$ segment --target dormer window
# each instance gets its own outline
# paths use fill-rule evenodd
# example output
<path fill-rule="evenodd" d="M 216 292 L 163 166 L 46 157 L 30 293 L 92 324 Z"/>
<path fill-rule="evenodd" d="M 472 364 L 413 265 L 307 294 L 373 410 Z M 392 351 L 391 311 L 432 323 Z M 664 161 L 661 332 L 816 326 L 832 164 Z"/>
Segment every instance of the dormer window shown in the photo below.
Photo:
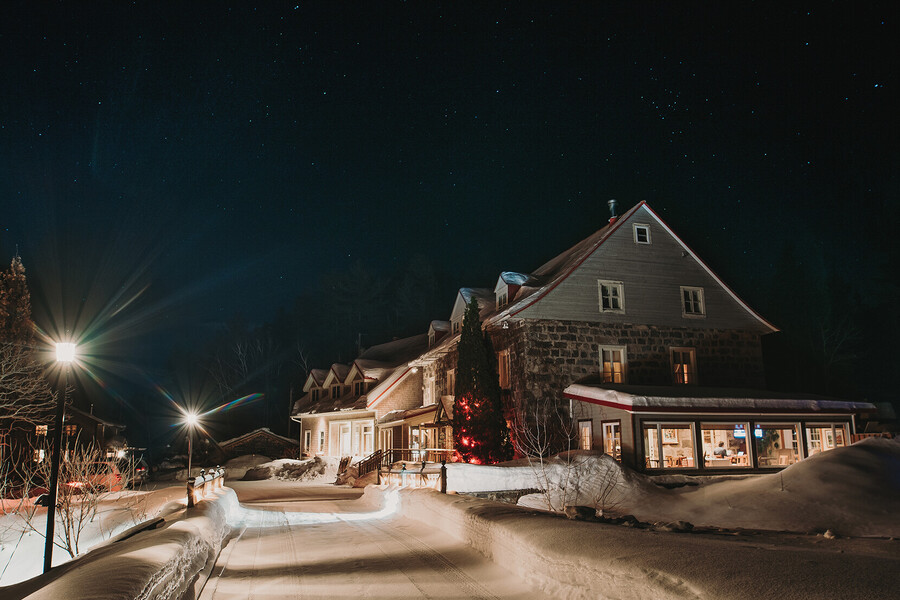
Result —
<path fill-rule="evenodd" d="M 643 224 L 633 224 L 634 242 L 637 244 L 651 244 L 650 230 L 649 225 Z"/>
<path fill-rule="evenodd" d="M 507 291 L 504 291 L 497 294 L 497 308 L 501 308 L 505 307 L 508 303 L 508 295 Z"/>
<path fill-rule="evenodd" d="M 332 386 L 331 387 L 331 398 L 334 399 L 339 398 L 341 394 L 341 385 L 334 385 Z"/>
<path fill-rule="evenodd" d="M 310 391 L 311 395 L 311 398 L 312 402 L 316 402 L 319 400 L 320 396 L 320 389 L 316 388 L 315 388 Z"/>
<path fill-rule="evenodd" d="M 459 321 L 453 321 L 452 324 L 452 333 L 455 334 L 460 332 L 461 330 L 461 322 Z"/>
<path fill-rule="evenodd" d="M 366 390 L 366 385 L 364 381 L 357 381 L 354 385 L 354 394 L 358 396 L 364 394 Z"/>

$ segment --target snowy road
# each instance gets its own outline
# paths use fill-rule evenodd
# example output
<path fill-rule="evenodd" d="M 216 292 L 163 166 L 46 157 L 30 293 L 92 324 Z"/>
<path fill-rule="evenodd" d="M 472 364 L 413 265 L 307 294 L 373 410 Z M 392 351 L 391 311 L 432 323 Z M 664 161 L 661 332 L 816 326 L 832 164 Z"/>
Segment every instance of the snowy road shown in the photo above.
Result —
<path fill-rule="evenodd" d="M 521 579 L 492 563 L 466 545 L 439 532 L 427 529 L 419 522 L 394 516 L 367 518 L 352 502 L 335 498 L 335 487 L 305 488 L 303 499 L 294 501 L 283 498 L 273 503 L 270 495 L 262 502 L 253 502 L 250 488 L 243 492 L 235 485 L 239 497 L 251 516 L 245 529 L 225 547 L 199 600 L 302 598 L 307 599 L 345 598 L 417 598 L 516 599 L 543 598 L 547 595 L 524 586 Z"/>

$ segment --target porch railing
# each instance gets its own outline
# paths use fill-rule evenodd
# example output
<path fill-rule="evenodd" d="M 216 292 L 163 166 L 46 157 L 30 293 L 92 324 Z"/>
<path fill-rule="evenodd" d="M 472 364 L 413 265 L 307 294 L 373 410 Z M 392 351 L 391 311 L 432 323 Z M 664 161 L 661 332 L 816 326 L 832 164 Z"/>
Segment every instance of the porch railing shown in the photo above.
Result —
<path fill-rule="evenodd" d="M 382 463 L 383 455 L 383 451 L 379 449 L 369 456 L 357 464 L 358 478 L 362 478 L 363 476 L 376 470 Z"/>
<path fill-rule="evenodd" d="M 427 448 L 396 448 L 384 450 L 381 463 L 383 467 L 389 467 L 397 463 L 423 463 L 430 462 L 432 463 L 449 462 L 452 456 L 455 451 L 449 449 Z"/>

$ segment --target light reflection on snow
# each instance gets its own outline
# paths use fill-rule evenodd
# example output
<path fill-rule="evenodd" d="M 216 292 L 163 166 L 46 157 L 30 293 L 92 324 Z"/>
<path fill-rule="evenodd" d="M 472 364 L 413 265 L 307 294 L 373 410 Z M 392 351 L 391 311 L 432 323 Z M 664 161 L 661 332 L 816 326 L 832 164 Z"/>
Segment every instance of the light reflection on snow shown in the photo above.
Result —
<path fill-rule="evenodd" d="M 286 512 L 249 508 L 241 505 L 234 515 L 234 519 L 229 519 L 231 526 L 264 527 L 276 527 L 286 525 L 307 525 L 331 523 L 339 521 L 362 521 L 383 519 L 398 512 L 400 504 L 399 490 L 393 489 L 385 492 L 383 507 L 379 510 L 371 512 L 350 513 L 318 512 Z"/>

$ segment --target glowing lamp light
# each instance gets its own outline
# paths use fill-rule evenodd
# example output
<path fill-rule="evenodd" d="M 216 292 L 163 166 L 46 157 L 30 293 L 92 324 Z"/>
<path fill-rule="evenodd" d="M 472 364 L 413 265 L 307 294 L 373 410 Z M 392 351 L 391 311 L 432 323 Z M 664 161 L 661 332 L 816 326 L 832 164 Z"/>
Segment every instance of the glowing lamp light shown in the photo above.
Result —
<path fill-rule="evenodd" d="M 184 415 L 184 423 L 190 427 L 195 427 L 198 423 L 198 414 L 191 412 L 189 412 Z"/>
<path fill-rule="evenodd" d="M 56 346 L 57 361 L 59 362 L 70 363 L 74 361 L 76 356 L 76 345 L 73 343 L 57 343 Z"/>

